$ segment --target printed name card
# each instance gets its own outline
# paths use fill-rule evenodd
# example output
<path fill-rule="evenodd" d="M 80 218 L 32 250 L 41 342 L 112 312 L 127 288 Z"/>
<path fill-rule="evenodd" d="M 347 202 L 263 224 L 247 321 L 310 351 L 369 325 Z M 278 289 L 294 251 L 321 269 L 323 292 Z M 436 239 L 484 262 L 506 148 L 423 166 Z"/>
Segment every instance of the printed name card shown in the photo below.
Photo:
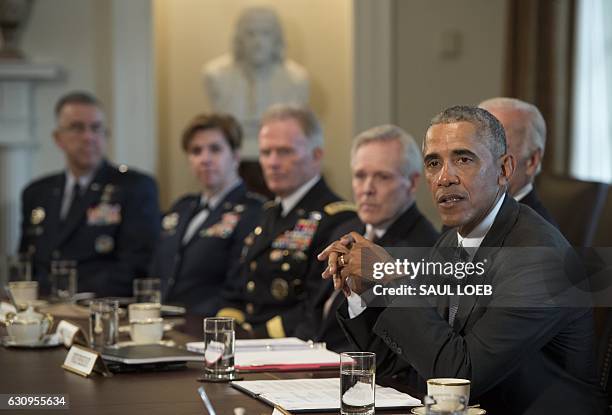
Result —
<path fill-rule="evenodd" d="M 90 376 L 93 371 L 100 373 L 104 376 L 112 376 L 98 352 L 87 348 L 76 345 L 73 345 L 69 350 L 63 365 L 62 368 L 85 377 Z"/>
<path fill-rule="evenodd" d="M 69 347 L 75 344 L 86 346 L 88 343 L 85 335 L 81 328 L 65 320 L 61 320 L 56 329 L 56 334 L 66 347 Z"/>

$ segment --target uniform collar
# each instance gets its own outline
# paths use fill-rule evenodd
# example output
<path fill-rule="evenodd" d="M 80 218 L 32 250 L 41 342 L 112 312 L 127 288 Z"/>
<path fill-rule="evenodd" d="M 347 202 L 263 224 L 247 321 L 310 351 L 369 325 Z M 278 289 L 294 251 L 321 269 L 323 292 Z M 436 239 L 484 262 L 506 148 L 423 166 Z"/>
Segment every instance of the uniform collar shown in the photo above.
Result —
<path fill-rule="evenodd" d="M 305 183 L 301 186 L 294 192 L 290 195 L 284 198 L 278 197 L 274 200 L 278 203 L 279 201 L 282 205 L 282 211 L 281 215 L 284 217 L 289 213 L 316 184 L 320 179 L 320 175 L 317 175 Z"/>
<path fill-rule="evenodd" d="M 77 179 L 72 173 L 69 169 L 65 171 L 66 180 L 65 189 L 73 189 L 75 183 L 78 182 L 82 193 L 88 187 L 95 175 L 97 171 L 97 169 L 93 171 L 86 175 L 82 176 Z"/>
<path fill-rule="evenodd" d="M 241 184 L 242 184 L 242 179 L 238 178 L 232 182 L 227 186 L 217 193 L 211 197 L 207 199 L 204 194 L 201 195 L 200 202 L 202 206 L 208 205 L 209 210 L 214 210 L 225 198 L 229 193 Z"/>
<path fill-rule="evenodd" d="M 375 235 L 376 239 L 381 239 L 385 234 L 391 225 L 402 215 L 410 208 L 416 203 L 413 200 L 413 203 L 409 205 L 404 207 L 399 211 L 391 218 L 381 224 L 374 226 L 370 224 L 365 223 L 366 231 L 365 235 L 371 236 Z"/>
<path fill-rule="evenodd" d="M 533 183 L 530 182 L 518 191 L 513 197 L 517 202 L 521 201 L 523 198 L 533 190 Z"/>

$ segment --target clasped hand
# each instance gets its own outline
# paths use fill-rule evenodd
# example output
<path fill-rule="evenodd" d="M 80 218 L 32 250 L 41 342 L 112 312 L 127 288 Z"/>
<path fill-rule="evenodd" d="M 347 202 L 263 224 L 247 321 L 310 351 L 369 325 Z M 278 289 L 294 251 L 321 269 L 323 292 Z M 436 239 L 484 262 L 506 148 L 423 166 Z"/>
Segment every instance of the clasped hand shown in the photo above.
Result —
<path fill-rule="evenodd" d="M 379 282 L 372 277 L 371 273 L 374 262 L 386 262 L 393 259 L 382 247 L 377 245 L 366 239 L 357 232 L 351 232 L 328 246 L 317 256 L 320 261 L 327 261 L 327 266 L 321 276 L 325 279 L 333 279 L 334 288 L 342 290 L 347 297 L 353 292 L 361 294 L 371 286 L 373 282 Z"/>

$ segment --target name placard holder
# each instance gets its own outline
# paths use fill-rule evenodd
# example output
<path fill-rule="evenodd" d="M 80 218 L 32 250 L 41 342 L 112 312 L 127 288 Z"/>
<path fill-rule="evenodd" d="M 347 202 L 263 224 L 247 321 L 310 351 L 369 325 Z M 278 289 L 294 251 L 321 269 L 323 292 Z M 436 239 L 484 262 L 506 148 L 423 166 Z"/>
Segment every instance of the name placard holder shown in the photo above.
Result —
<path fill-rule="evenodd" d="M 106 377 L 112 376 L 106 365 L 98 352 L 94 350 L 81 346 L 73 345 L 69 350 L 65 360 L 61 367 L 69 371 L 84 377 L 89 377 L 94 371 L 101 374 Z"/>
<path fill-rule="evenodd" d="M 56 329 L 56 333 L 67 348 L 75 344 L 86 346 L 88 345 L 87 337 L 81 328 L 65 320 L 63 320 L 58 323 L 58 325 Z"/>

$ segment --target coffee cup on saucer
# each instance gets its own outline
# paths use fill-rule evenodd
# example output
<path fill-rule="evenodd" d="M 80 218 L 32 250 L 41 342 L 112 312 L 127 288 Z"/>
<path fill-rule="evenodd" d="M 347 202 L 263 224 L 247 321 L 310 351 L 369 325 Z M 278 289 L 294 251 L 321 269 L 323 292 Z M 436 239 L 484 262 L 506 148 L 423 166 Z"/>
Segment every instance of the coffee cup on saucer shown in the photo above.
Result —
<path fill-rule="evenodd" d="M 458 378 L 436 378 L 427 380 L 427 398 L 431 398 L 430 403 L 434 409 L 438 409 L 444 411 L 455 411 L 461 407 L 466 408 L 468 404 L 470 395 L 470 380 Z"/>
<path fill-rule="evenodd" d="M 130 320 L 130 334 L 133 342 L 143 344 L 157 343 L 163 338 L 163 319 L 159 317 L 156 318 L 134 319 Z"/>
<path fill-rule="evenodd" d="M 161 304 L 157 303 L 133 303 L 128 306 L 129 314 L 129 321 L 136 320 L 159 318 L 161 315 Z"/>

